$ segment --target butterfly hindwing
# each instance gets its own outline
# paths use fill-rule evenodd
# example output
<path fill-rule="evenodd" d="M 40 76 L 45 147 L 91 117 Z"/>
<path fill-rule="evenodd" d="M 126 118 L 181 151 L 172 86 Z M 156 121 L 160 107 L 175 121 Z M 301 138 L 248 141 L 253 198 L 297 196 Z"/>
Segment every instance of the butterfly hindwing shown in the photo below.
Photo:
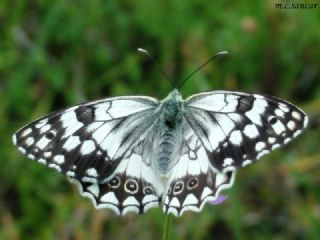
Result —
<path fill-rule="evenodd" d="M 277 148 L 282 145 L 287 143 L 300 134 L 307 125 L 308 119 L 304 112 L 295 106 L 283 100 L 274 97 L 261 95 L 238 92 L 220 91 L 203 93 L 192 96 L 186 100 L 187 104 L 186 118 L 190 126 L 199 137 L 205 148 L 211 164 L 218 170 L 224 172 L 242 167 L 254 162 L 264 155 Z"/>
<path fill-rule="evenodd" d="M 80 181 L 75 179 L 70 179 L 77 184 L 82 195 L 90 198 L 97 209 L 104 208 L 112 209 L 117 215 L 124 215 L 129 212 L 142 213 L 146 212 L 149 208 L 158 207 L 161 201 L 162 191 L 162 185 L 159 183 L 154 170 L 141 155 L 134 153 L 126 158 L 122 159 L 114 173 L 107 181 L 99 183 L 92 183 Z"/>
<path fill-rule="evenodd" d="M 222 190 L 230 188 L 233 184 L 235 176 L 235 171 L 232 171 L 225 173 L 213 171 L 209 161 L 208 155 L 199 138 L 195 135 L 191 129 L 187 127 L 184 130 L 184 138 L 182 150 L 176 165 L 174 166 L 171 177 L 168 182 L 168 187 L 167 194 L 164 198 L 164 202 L 163 211 L 166 213 L 171 213 L 177 216 L 181 216 L 186 211 L 193 211 L 198 212 L 202 210 L 206 202 L 216 200 Z"/>
<path fill-rule="evenodd" d="M 55 169 L 65 174 L 70 177 L 76 178 L 85 182 L 99 182 L 105 179 L 112 174 L 125 154 L 128 154 L 141 137 L 141 135 L 149 132 L 152 127 L 155 116 L 152 111 L 158 104 L 156 99 L 145 97 L 117 97 L 79 105 L 71 108 L 50 114 L 24 127 L 14 134 L 13 141 L 20 151 L 28 157 Z"/>

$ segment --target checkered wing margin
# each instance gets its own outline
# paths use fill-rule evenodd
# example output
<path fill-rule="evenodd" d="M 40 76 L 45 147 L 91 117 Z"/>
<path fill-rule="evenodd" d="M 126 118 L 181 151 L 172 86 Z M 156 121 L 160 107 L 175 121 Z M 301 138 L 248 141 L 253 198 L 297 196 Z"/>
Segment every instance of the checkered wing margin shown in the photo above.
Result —
<path fill-rule="evenodd" d="M 116 168 L 121 160 L 132 154 L 135 150 L 136 146 L 146 139 L 143 137 L 149 134 L 156 117 L 153 110 L 158 106 L 158 100 L 147 97 L 116 97 L 78 105 L 65 110 L 55 112 L 37 120 L 24 127 L 14 134 L 13 141 L 20 151 L 29 158 L 44 164 L 68 176 L 79 180 L 79 181 L 95 183 L 105 181 L 113 176 Z M 148 154 L 147 150 L 144 154 Z"/>
<path fill-rule="evenodd" d="M 277 148 L 289 142 L 303 131 L 302 130 L 307 126 L 308 119 L 304 112 L 295 106 L 283 100 L 269 96 L 239 92 L 223 91 L 214 91 L 191 96 L 186 100 L 187 104 L 185 118 L 190 126 L 201 141 L 209 158 L 211 165 L 217 170 L 223 172 L 227 172 L 247 165 L 254 162 L 264 155 Z"/>

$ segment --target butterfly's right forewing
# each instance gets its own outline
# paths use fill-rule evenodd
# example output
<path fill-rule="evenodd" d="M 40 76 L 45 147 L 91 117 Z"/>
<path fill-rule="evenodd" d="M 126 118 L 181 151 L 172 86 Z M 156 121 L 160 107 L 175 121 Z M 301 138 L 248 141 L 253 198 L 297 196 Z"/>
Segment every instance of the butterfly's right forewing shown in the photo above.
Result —
<path fill-rule="evenodd" d="M 154 114 L 154 110 L 158 104 L 158 100 L 148 97 L 117 97 L 79 105 L 65 110 L 56 112 L 35 121 L 19 130 L 13 137 L 13 141 L 20 151 L 28 157 L 55 169 L 65 174 L 70 177 L 86 182 L 100 182 L 111 176 L 121 160 L 132 151 L 137 144 L 144 140 L 139 140 L 143 134 L 149 133 L 157 116 Z"/>

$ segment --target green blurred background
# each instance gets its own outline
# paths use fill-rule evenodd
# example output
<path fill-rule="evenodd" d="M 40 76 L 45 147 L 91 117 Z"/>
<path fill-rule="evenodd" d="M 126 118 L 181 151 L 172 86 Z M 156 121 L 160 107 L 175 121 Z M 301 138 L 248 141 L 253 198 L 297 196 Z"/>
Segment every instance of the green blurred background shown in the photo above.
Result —
<path fill-rule="evenodd" d="M 85 101 L 119 95 L 146 95 L 162 98 L 172 90 L 170 84 L 147 56 L 136 52 L 137 47 L 147 48 L 169 76 L 177 81 L 181 80 L 207 59 L 219 51 L 226 50 L 230 52 L 229 56 L 216 59 L 190 79 L 183 87 L 182 94 L 186 96 L 203 91 L 221 89 L 249 91 L 274 95 L 287 100 L 303 108 L 310 117 L 309 129 L 289 145 L 265 157 L 257 163 L 239 171 L 233 188 L 224 192 L 230 199 L 218 206 L 206 206 L 201 213 L 186 213 L 180 218 L 173 219 L 173 239 L 319 239 L 320 233 L 320 119 L 320 83 L 319 79 L 320 51 L 320 5 L 313 9 L 301 9 L 281 10 L 275 8 L 275 3 L 287 3 L 288 1 L 208 1 L 203 0 L 189 1 L 178 0 L 160 1 L 101 0 L 81 1 L 2 0 L 0 4 L 0 239 L 161 239 L 164 217 L 161 209 L 152 209 L 143 215 L 130 215 L 119 217 L 109 210 L 95 210 L 90 200 L 80 197 L 77 189 L 67 181 L 65 177 L 21 155 L 12 145 L 11 136 L 17 129 L 33 120 L 54 110 Z"/>

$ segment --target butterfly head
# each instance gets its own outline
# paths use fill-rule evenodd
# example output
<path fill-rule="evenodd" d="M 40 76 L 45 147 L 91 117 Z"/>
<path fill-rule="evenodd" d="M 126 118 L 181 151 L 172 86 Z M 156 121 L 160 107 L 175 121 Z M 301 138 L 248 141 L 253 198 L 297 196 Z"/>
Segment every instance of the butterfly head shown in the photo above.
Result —
<path fill-rule="evenodd" d="M 173 91 L 169 93 L 169 95 L 162 101 L 164 102 L 172 100 L 174 100 L 178 102 L 183 102 L 183 99 L 178 89 L 174 89 Z"/>

